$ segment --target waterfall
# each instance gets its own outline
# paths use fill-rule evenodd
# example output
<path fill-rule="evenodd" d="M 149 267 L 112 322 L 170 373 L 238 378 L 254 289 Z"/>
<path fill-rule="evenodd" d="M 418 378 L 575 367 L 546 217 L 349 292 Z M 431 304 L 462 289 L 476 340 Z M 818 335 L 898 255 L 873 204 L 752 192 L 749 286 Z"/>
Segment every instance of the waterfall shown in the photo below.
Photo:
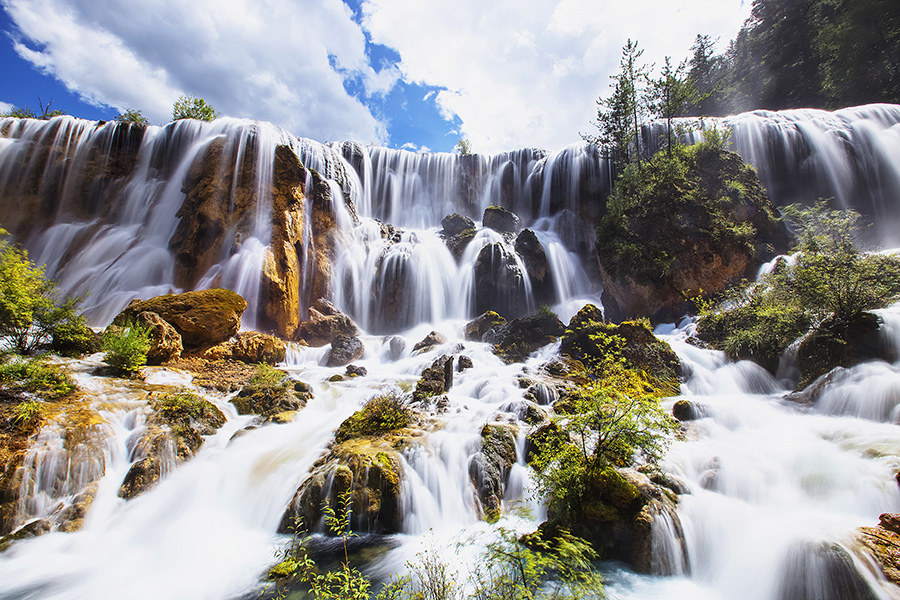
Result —
<path fill-rule="evenodd" d="M 524 458 L 530 417 L 563 395 L 541 379 L 560 345 L 548 345 L 520 363 L 505 364 L 488 344 L 465 339 L 465 323 L 498 298 L 524 315 L 547 303 L 566 321 L 589 300 L 599 304 L 593 264 L 594 220 L 604 209 L 613 173 L 596 149 L 579 143 L 554 153 L 528 149 L 488 156 L 416 153 L 349 143 L 318 144 L 264 123 L 233 119 L 142 128 L 59 117 L 49 121 L 0 119 L 0 221 L 67 293 L 90 292 L 83 307 L 94 325 L 106 324 L 132 299 L 188 288 L 227 286 L 249 299 L 244 327 L 267 327 L 265 305 L 275 252 L 288 245 L 298 266 L 296 297 L 300 316 L 321 292 L 359 325 L 366 353 L 353 364 L 368 375 L 346 378 L 344 368 L 325 366 L 329 349 L 291 346 L 283 369 L 313 389 L 313 398 L 291 423 L 260 425 L 237 413 L 227 394 L 202 392 L 228 419 L 188 462 L 171 467 L 155 487 L 130 501 L 117 497 L 120 484 L 139 453 L 149 394 L 165 387 L 192 385 L 189 376 L 153 367 L 148 381 L 127 383 L 91 374 L 100 357 L 68 361 L 96 418 L 85 437 L 74 437 L 64 421 L 53 421 L 34 438 L 25 460 L 16 524 L 47 520 L 50 532 L 0 552 L 0 599 L 198 598 L 211 600 L 258 597 L 263 575 L 287 540 L 276 532 L 288 502 L 328 450 L 336 428 L 375 394 L 414 388 L 423 370 L 445 355 L 470 359 L 472 367 L 454 370 L 452 385 L 440 403 L 422 403 L 422 431 L 400 448 L 402 527 L 364 566 L 374 576 L 398 573 L 426 547 L 435 545 L 463 580 L 494 529 L 483 521 L 484 426 L 506 426 L 515 440 L 515 458 L 501 470 L 501 527 L 531 531 L 547 516 Z M 690 322 L 656 330 L 676 350 L 685 371 L 680 397 L 697 410 L 662 462 L 662 470 L 683 488 L 650 507 L 653 576 L 638 574 L 619 564 L 605 564 L 610 595 L 622 599 L 660 598 L 779 600 L 786 598 L 898 598 L 897 594 L 857 552 L 854 529 L 875 523 L 882 512 L 900 512 L 896 474 L 900 467 L 900 364 L 861 364 L 835 377 L 812 407 L 792 403 L 782 382 L 751 362 L 731 363 L 723 354 L 689 344 Z M 828 113 L 813 111 L 754 112 L 721 120 L 735 130 L 731 142 L 755 166 L 777 202 L 793 201 L 797 186 L 876 215 L 895 212 L 900 107 L 878 105 Z M 518 215 L 520 233 L 486 227 L 484 212 L 490 206 L 503 206 Z M 89 489 L 93 499 L 80 531 L 64 534 L 62 522 Z M 471 230 L 453 240 L 441 221 L 452 212 L 472 219 Z M 884 310 L 886 343 L 900 344 L 899 308 Z M 434 330 L 446 339 L 429 350 L 412 349 Z M 285 150 L 303 166 L 302 176 L 285 161 Z M 316 277 L 327 260 L 328 286 Z"/>

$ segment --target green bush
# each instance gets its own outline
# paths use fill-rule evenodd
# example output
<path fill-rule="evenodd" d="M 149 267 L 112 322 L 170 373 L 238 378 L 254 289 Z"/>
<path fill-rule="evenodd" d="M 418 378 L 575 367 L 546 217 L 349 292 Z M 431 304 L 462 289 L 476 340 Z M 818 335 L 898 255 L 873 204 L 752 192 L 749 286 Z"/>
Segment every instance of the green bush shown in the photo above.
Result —
<path fill-rule="evenodd" d="M 367 401 L 360 410 L 352 415 L 341 424 L 336 433 L 336 440 L 340 442 L 350 439 L 363 436 L 369 436 L 384 432 L 392 431 L 406 427 L 411 423 L 413 416 L 413 410 L 406 405 L 402 397 L 394 393 L 389 393 L 376 396 Z"/>
<path fill-rule="evenodd" d="M 102 340 L 102 349 L 105 353 L 104 360 L 110 366 L 129 372 L 134 371 L 146 363 L 147 355 L 151 347 L 150 338 L 150 329 L 136 323 L 130 322 L 121 327 L 110 325 L 104 333 Z"/>
<path fill-rule="evenodd" d="M 175 102 L 173 106 L 173 121 L 183 119 L 195 119 L 205 121 L 213 121 L 219 116 L 217 111 L 203 99 L 188 95 L 181 95 Z"/>
<path fill-rule="evenodd" d="M 145 127 L 149 125 L 149 122 L 147 118 L 143 116 L 140 110 L 127 109 L 115 117 L 116 122 L 129 123 L 140 126 Z"/>
<path fill-rule="evenodd" d="M 43 396 L 49 399 L 61 397 L 70 394 L 75 390 L 76 386 L 71 376 L 64 368 L 41 359 L 30 359 L 28 360 L 16 360 L 0 365 L 0 383 L 8 387 L 22 391 Z"/>
<path fill-rule="evenodd" d="M 287 378 L 284 372 L 272 366 L 265 363 L 260 363 L 248 382 L 248 386 L 255 391 L 265 392 L 266 391 L 279 391 L 283 388 L 289 387 L 290 383 Z"/>
<path fill-rule="evenodd" d="M 13 409 L 13 413 L 10 419 L 11 424 L 18 429 L 23 432 L 34 430 L 41 423 L 44 413 L 44 406 L 42 402 L 35 400 L 25 400 L 16 405 Z"/>

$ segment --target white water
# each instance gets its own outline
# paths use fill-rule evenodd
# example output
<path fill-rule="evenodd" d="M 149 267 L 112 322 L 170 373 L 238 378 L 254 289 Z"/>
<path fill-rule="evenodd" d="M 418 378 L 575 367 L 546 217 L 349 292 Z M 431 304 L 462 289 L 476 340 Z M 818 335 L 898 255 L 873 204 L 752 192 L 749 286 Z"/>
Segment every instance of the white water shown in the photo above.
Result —
<path fill-rule="evenodd" d="M 229 419 L 189 463 L 173 468 L 154 489 L 126 503 L 116 493 L 130 465 L 129 441 L 140 433 L 146 408 L 145 392 L 80 373 L 78 377 L 105 419 L 88 451 L 60 454 L 61 428 L 47 427 L 32 450 L 35 486 L 26 490 L 19 519 L 49 516 L 98 476 L 99 490 L 80 533 L 56 532 L 14 544 L 0 559 L 0 599 L 39 598 L 232 598 L 256 595 L 260 578 L 285 540 L 274 533 L 287 503 L 330 441 L 333 430 L 368 398 L 386 389 L 413 385 L 423 369 L 444 352 L 472 357 L 475 368 L 456 374 L 446 414 L 434 415 L 440 425 L 404 453 L 404 533 L 395 537 L 399 546 L 368 566 L 376 576 L 397 572 L 422 549 L 438 547 L 463 579 L 490 527 L 481 520 L 468 465 L 479 449 L 481 426 L 496 420 L 518 424 L 521 439 L 528 427 L 516 419 L 524 394 L 516 379 L 554 354 L 550 346 L 525 364 L 505 365 L 483 344 L 463 341 L 462 329 L 473 310 L 473 266 L 483 245 L 510 242 L 482 227 L 457 262 L 437 234 L 442 216 L 457 211 L 479 221 L 486 205 L 503 204 L 513 209 L 536 234 L 548 256 L 556 311 L 566 320 L 597 294 L 579 258 L 578 207 L 586 201 L 585 189 L 608 184 L 608 169 L 581 144 L 549 156 L 531 150 L 490 157 L 423 155 L 345 145 L 330 147 L 295 138 L 265 124 L 226 120 L 212 124 L 183 123 L 148 130 L 140 144 L 135 167 L 116 197 L 104 199 L 116 207 L 114 218 L 99 209 L 82 219 L 69 204 L 81 202 L 60 192 L 47 228 L 33 231 L 26 243 L 66 291 L 92 290 L 87 306 L 96 322 L 106 322 L 130 299 L 169 291 L 174 285 L 173 256 L 168 244 L 183 195 L 181 184 L 194 156 L 216 136 L 228 136 L 240 155 L 250 138 L 288 144 L 306 164 L 332 180 L 333 197 L 348 196 L 361 217 L 357 225 L 342 202 L 336 202 L 340 226 L 333 301 L 364 329 L 366 376 L 332 384 L 326 380 L 344 370 L 323 368 L 327 349 L 293 349 L 286 366 L 292 375 L 313 385 L 316 396 L 291 424 L 265 426 L 232 439 L 251 419 L 237 416 L 225 397 L 211 397 Z M 689 425 L 686 439 L 674 442 L 663 467 L 689 486 L 677 507 L 688 556 L 682 556 L 672 520 L 662 515 L 654 527 L 655 562 L 680 575 L 654 578 L 609 565 L 610 591 L 616 598 L 774 599 L 800 584 L 808 597 L 830 597 L 820 589 L 825 561 L 809 548 L 825 542 L 843 545 L 854 557 L 851 537 L 856 527 L 876 524 L 879 513 L 900 510 L 900 492 L 893 476 L 900 467 L 900 429 L 894 424 L 900 397 L 900 366 L 881 364 L 860 365 L 828 388 L 815 408 L 786 403 L 779 383 L 749 363 L 729 364 L 721 355 L 689 346 L 674 329 L 667 335 L 686 366 L 685 397 L 703 405 L 706 417 Z M 77 190 L 77 163 L 113 129 L 62 118 L 51 123 L 15 122 L 0 148 L 0 190 L 7 199 L 26 192 L 14 168 L 62 183 L 60 190 Z M 223 281 L 252 300 L 245 325 L 254 323 L 253 299 L 268 238 L 264 192 L 260 192 L 255 235 L 234 243 L 200 285 Z M 541 521 L 544 508 L 530 498 L 528 469 L 519 463 L 506 484 L 504 525 L 527 531 Z M 844 120 L 891 152 L 892 110 L 876 108 L 854 111 Z M 386 324 L 387 300 L 378 296 L 385 272 L 405 272 L 400 317 Z M 72 160 L 47 165 L 27 152 L 51 133 Z M 424 355 L 412 355 L 411 347 L 435 329 L 450 341 Z M 898 596 L 859 564 L 876 598 Z M 398 244 L 383 240 L 376 218 L 402 228 Z M 406 349 L 392 361 L 390 338 L 371 334 L 375 332 L 401 335 Z M 157 371 L 158 383 L 184 384 L 183 377 Z"/>

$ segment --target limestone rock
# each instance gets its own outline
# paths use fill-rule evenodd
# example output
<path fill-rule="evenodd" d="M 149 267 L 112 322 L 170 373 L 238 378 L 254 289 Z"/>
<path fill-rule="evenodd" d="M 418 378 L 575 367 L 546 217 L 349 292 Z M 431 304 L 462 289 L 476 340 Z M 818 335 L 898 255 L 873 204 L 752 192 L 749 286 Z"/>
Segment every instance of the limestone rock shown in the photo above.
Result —
<path fill-rule="evenodd" d="M 457 213 L 453 213 L 443 218 L 441 222 L 442 228 L 442 235 L 448 238 L 459 234 L 466 230 L 475 229 L 475 222 L 470 218 Z"/>
<path fill-rule="evenodd" d="M 513 320 L 498 329 L 490 331 L 484 341 L 494 344 L 494 352 L 508 362 L 515 362 L 524 360 L 529 354 L 555 340 L 564 333 L 565 327 L 555 314 L 550 311 L 541 311 L 534 315 Z"/>
<path fill-rule="evenodd" d="M 517 261 L 514 253 L 509 250 L 505 244 L 497 242 L 485 245 L 479 253 L 474 268 L 475 306 L 476 312 L 494 311 L 509 318 L 519 317 L 528 312 L 525 274 Z"/>
<path fill-rule="evenodd" d="M 499 328 L 506 324 L 507 320 L 495 311 L 487 311 L 466 324 L 464 332 L 465 339 L 471 341 L 483 341 L 484 337 L 490 330 Z"/>
<path fill-rule="evenodd" d="M 490 206 L 484 210 L 482 225 L 492 229 L 501 233 L 518 233 L 521 228 L 521 223 L 519 217 L 514 213 L 505 208 L 498 206 Z"/>
<path fill-rule="evenodd" d="M 156 313 L 144 311 L 137 315 L 137 322 L 150 330 L 150 337 L 151 347 L 147 354 L 147 365 L 157 365 L 181 358 L 183 348 L 180 334 L 167 322 Z"/>
<path fill-rule="evenodd" d="M 425 353 L 438 346 L 447 342 L 446 336 L 436 331 L 432 331 L 424 338 L 413 346 L 413 353 Z"/>
<path fill-rule="evenodd" d="M 308 318 L 300 324 L 296 331 L 295 339 L 305 341 L 309 346 L 318 347 L 330 344 L 336 335 L 354 336 L 358 335 L 358 330 L 356 325 L 348 316 L 341 312 L 325 299 L 320 298 L 308 311 Z"/>
<path fill-rule="evenodd" d="M 133 302 L 114 319 L 113 323 L 118 326 L 136 318 L 141 312 L 153 312 L 171 325 L 181 336 L 183 345 L 186 351 L 192 351 L 213 346 L 225 341 L 238 332 L 241 316 L 247 306 L 246 301 L 233 291 L 222 289 L 209 289 L 176 294 L 169 294 L 142 301 Z"/>
<path fill-rule="evenodd" d="M 330 367 L 345 366 L 363 357 L 365 350 L 364 344 L 358 337 L 354 336 L 340 334 L 335 336 L 331 343 L 332 347 L 327 357 L 326 366 Z"/>
<path fill-rule="evenodd" d="M 546 251 L 534 232 L 530 229 L 525 229 L 517 236 L 514 247 L 517 254 L 521 257 L 532 286 L 532 291 L 536 304 L 551 304 L 555 299 L 555 293 Z"/>
<path fill-rule="evenodd" d="M 453 386 L 453 366 L 454 360 L 453 356 L 445 355 L 434 361 L 429 367 L 424 370 L 413 394 L 413 400 L 416 402 L 423 402 L 434 396 L 438 396 L 447 392 Z"/>
<path fill-rule="evenodd" d="M 235 337 L 204 352 L 201 357 L 211 360 L 231 359 L 250 364 L 276 364 L 285 361 L 287 348 L 284 341 L 271 335 L 250 331 L 239 332 Z"/>
<path fill-rule="evenodd" d="M 482 448 L 481 453 L 477 454 L 470 460 L 469 469 L 470 478 L 477 491 L 483 513 L 488 516 L 498 517 L 510 470 L 516 462 L 516 443 L 515 430 L 512 426 L 504 424 L 486 424 L 481 431 Z"/>
<path fill-rule="evenodd" d="M 276 421 L 287 413 L 293 413 L 305 407 L 307 402 L 312 396 L 309 386 L 301 382 L 294 382 L 285 376 L 279 384 L 267 383 L 257 383 L 253 378 L 231 401 L 240 415 L 253 414 L 259 415 L 266 421 Z"/>

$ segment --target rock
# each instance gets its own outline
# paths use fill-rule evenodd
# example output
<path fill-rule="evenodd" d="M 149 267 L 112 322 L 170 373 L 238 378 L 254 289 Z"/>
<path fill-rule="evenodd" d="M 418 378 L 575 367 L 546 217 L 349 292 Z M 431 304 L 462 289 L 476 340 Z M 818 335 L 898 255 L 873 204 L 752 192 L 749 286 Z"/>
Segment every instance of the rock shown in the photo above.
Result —
<path fill-rule="evenodd" d="M 403 476 L 402 462 L 396 449 L 386 439 L 352 440 L 335 446 L 306 480 L 301 484 L 288 507 L 279 529 L 279 533 L 290 533 L 293 526 L 298 519 L 314 531 L 330 533 L 324 525 L 323 509 L 326 505 L 334 509 L 341 509 L 341 497 L 349 493 L 350 524 L 352 531 L 362 533 L 393 534 L 402 532 L 403 516 L 401 497 L 401 484 Z"/>
<path fill-rule="evenodd" d="M 459 234 L 466 230 L 473 230 L 475 227 L 475 223 L 471 218 L 463 216 L 457 213 L 454 213 L 443 218 L 441 222 L 442 228 L 442 235 L 448 238 Z"/>
<path fill-rule="evenodd" d="M 494 311 L 487 311 L 466 324 L 464 333 L 466 340 L 473 341 L 483 341 L 484 337 L 490 330 L 499 328 L 507 323 L 506 319 Z"/>
<path fill-rule="evenodd" d="M 142 301 L 133 302 L 113 320 L 113 324 L 120 326 L 129 321 L 134 321 L 141 312 L 155 313 L 169 324 L 180 334 L 185 351 L 195 351 L 213 346 L 225 341 L 238 332 L 241 316 L 247 306 L 246 301 L 234 292 L 224 289 L 209 289 L 176 294 L 169 294 Z"/>
<path fill-rule="evenodd" d="M 516 259 L 515 254 L 509 250 L 505 244 L 497 242 L 485 245 L 479 253 L 474 268 L 475 312 L 495 311 L 509 318 L 517 317 L 527 314 L 529 306 L 526 291 L 526 276 Z"/>
<path fill-rule="evenodd" d="M 436 331 L 432 331 L 422 340 L 413 346 L 413 353 L 424 353 L 429 351 L 438 346 L 447 342 L 446 336 Z"/>
<path fill-rule="evenodd" d="M 655 322 L 674 322 L 694 307 L 690 300 L 699 296 L 709 297 L 720 293 L 743 278 L 752 279 L 762 263 L 787 250 L 790 244 L 790 235 L 768 198 L 755 172 L 735 153 L 711 150 L 698 153 L 683 175 L 673 182 L 654 186 L 641 201 L 625 208 L 621 213 L 611 211 L 601 218 L 597 231 L 597 255 L 603 289 L 602 301 L 608 319 L 613 322 L 646 316 Z"/>
<path fill-rule="evenodd" d="M 858 530 L 858 538 L 881 569 L 887 580 L 896 585 L 900 585 L 900 533 L 897 526 L 900 515 L 892 514 L 881 514 L 880 523 L 877 527 L 863 527 Z"/>
<path fill-rule="evenodd" d="M 539 305 L 544 304 L 551 304 L 556 300 L 554 288 L 549 265 L 545 250 L 532 229 L 525 229 L 517 236 L 514 247 L 523 262 L 531 284 L 535 302 Z"/>
<path fill-rule="evenodd" d="M 151 488 L 169 471 L 193 456 L 203 443 L 202 436 L 214 434 L 226 421 L 224 414 L 210 402 L 190 392 L 178 392 L 154 398 L 150 403 L 152 411 L 147 420 L 147 429 L 133 452 L 133 463 L 120 487 L 118 496 L 127 500 L 135 497 Z"/>
<path fill-rule="evenodd" d="M 511 467 L 516 463 L 516 439 L 515 430 L 512 426 L 503 424 L 486 424 L 481 430 L 482 450 L 471 459 L 469 465 L 470 478 L 477 491 L 483 514 L 490 519 L 496 519 L 500 513 L 501 503 Z"/>
<path fill-rule="evenodd" d="M 819 541 L 801 541 L 794 544 L 789 550 L 776 580 L 781 582 L 777 597 L 786 599 L 807 600 L 875 600 L 884 596 L 875 592 L 867 581 L 872 575 L 863 576 L 855 559 L 844 546 L 835 542 Z M 817 573 L 813 579 L 803 575 L 809 573 Z"/>
<path fill-rule="evenodd" d="M 438 396 L 447 392 L 452 387 L 453 381 L 453 364 L 454 360 L 453 356 L 445 355 L 435 360 L 429 367 L 424 370 L 413 394 L 413 402 L 423 402 L 434 396 Z"/>
<path fill-rule="evenodd" d="M 367 375 L 367 370 L 365 367 L 353 365 L 348 365 L 345 372 L 348 377 L 361 377 Z"/>
<path fill-rule="evenodd" d="M 707 410 L 702 406 L 688 400 L 682 399 L 675 402 L 672 411 L 674 418 L 682 422 L 695 420 L 706 417 Z"/>
<path fill-rule="evenodd" d="M 327 357 L 326 366 L 331 367 L 345 366 L 363 357 L 365 350 L 364 344 L 358 337 L 347 335 L 339 334 L 331 341 L 332 348 Z"/>
<path fill-rule="evenodd" d="M 401 336 L 392 336 L 389 341 L 389 356 L 390 360 L 395 361 L 401 358 L 406 348 L 406 342 Z"/>
<path fill-rule="evenodd" d="M 158 365 L 180 358 L 183 349 L 181 336 L 171 325 L 155 313 L 146 311 L 138 314 L 136 319 L 139 324 L 150 330 L 150 349 L 147 353 L 147 365 Z"/>
<path fill-rule="evenodd" d="M 0 552 L 5 552 L 13 542 L 32 538 L 40 536 L 50 532 L 52 528 L 52 523 L 47 519 L 36 519 L 25 524 L 14 532 L 0 538 Z"/>
<path fill-rule="evenodd" d="M 239 333 L 232 339 L 211 348 L 202 353 L 202 357 L 208 360 L 221 360 L 226 359 L 235 360 L 249 364 L 276 364 L 285 361 L 287 348 L 284 341 L 271 335 L 250 331 Z"/>
<path fill-rule="evenodd" d="M 258 414 L 266 421 L 277 421 L 280 415 L 297 411 L 305 407 L 308 400 L 313 397 L 308 385 L 301 382 L 295 382 L 285 377 L 279 382 L 251 380 L 231 401 L 240 415 Z"/>
<path fill-rule="evenodd" d="M 473 227 L 462 231 L 450 237 L 445 237 L 444 241 L 448 249 L 457 261 L 461 260 L 469 244 L 475 236 L 477 232 Z"/>
<path fill-rule="evenodd" d="M 847 370 L 843 367 L 836 367 L 827 373 L 816 378 L 813 382 L 802 389 L 785 395 L 784 399 L 797 404 L 810 406 L 815 404 L 825 389 L 833 383 L 842 380 L 847 374 Z"/>
<path fill-rule="evenodd" d="M 473 362 L 471 358 L 467 356 L 463 355 L 458 358 L 457 363 L 457 371 L 460 372 L 474 367 Z"/>
<path fill-rule="evenodd" d="M 869 360 L 881 360 L 892 363 L 899 358 L 893 345 L 886 341 L 881 334 L 882 319 L 877 314 L 865 312 L 858 315 L 848 323 L 836 322 L 833 318 L 828 319 L 804 338 L 797 351 L 796 366 L 800 369 L 802 376 L 796 389 L 802 389 L 819 377 L 827 373 L 836 367 L 850 367 Z"/>
<path fill-rule="evenodd" d="M 505 208 L 491 205 L 485 209 L 482 222 L 483 226 L 494 230 L 501 233 L 518 233 L 521 228 L 521 222 L 517 215 Z"/>
<path fill-rule="evenodd" d="M 313 306 L 309 308 L 307 320 L 301 323 L 297 329 L 294 339 L 306 342 L 310 346 L 319 347 L 329 344 L 337 335 L 352 336 L 358 336 L 358 328 L 349 317 L 338 310 L 329 302 L 320 298 Z"/>
<path fill-rule="evenodd" d="M 536 350 L 554 341 L 565 331 L 565 327 L 555 314 L 548 310 L 544 310 L 532 316 L 515 319 L 495 330 L 491 330 L 484 341 L 494 344 L 494 352 L 506 361 L 511 363 L 524 360 L 530 354 Z"/>
<path fill-rule="evenodd" d="M 676 388 L 675 382 L 682 374 L 680 360 L 668 344 L 656 337 L 645 322 L 635 321 L 626 321 L 617 325 L 603 322 L 601 313 L 593 304 L 587 304 L 571 320 L 562 338 L 560 352 L 587 365 L 600 360 L 609 355 L 620 355 L 630 362 L 633 366 L 644 369 L 655 376 L 664 379 L 669 379 Z M 677 393 L 677 389 L 673 389 L 673 393 Z"/>

